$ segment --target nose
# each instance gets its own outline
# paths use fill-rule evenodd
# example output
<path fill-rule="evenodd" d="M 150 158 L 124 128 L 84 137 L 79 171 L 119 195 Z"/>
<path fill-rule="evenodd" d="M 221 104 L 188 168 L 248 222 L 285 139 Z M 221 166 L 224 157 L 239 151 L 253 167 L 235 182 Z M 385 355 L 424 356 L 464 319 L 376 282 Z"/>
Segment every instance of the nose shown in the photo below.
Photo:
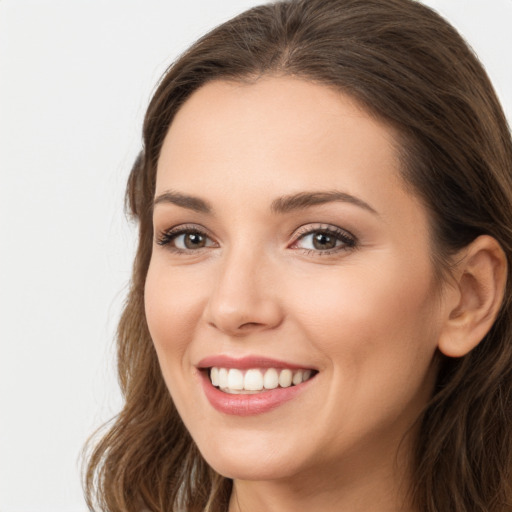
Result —
<path fill-rule="evenodd" d="M 233 251 L 224 260 L 219 262 L 213 285 L 213 291 L 207 303 L 204 313 L 206 322 L 223 333 L 232 336 L 244 336 L 254 332 L 277 328 L 283 320 L 283 310 L 277 296 L 278 284 L 272 264 L 266 260 L 263 254 L 256 254 L 252 251 Z"/>

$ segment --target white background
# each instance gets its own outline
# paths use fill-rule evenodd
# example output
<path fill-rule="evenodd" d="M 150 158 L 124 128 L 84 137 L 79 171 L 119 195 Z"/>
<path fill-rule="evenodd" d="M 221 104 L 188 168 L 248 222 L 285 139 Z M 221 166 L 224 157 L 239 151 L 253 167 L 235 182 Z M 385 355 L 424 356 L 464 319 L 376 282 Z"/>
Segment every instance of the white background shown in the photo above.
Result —
<path fill-rule="evenodd" d="M 78 457 L 87 435 L 116 412 L 120 403 L 115 377 L 113 337 L 128 281 L 135 240 L 134 229 L 123 216 L 123 192 L 130 165 L 140 147 L 141 121 L 152 89 L 167 65 L 202 33 L 259 1 L 249 0 L 0 0 L 0 467 L 0 512 L 85 512 L 80 485 Z M 512 120 L 512 0 L 427 0 L 463 33 L 485 64 L 509 116 Z"/>

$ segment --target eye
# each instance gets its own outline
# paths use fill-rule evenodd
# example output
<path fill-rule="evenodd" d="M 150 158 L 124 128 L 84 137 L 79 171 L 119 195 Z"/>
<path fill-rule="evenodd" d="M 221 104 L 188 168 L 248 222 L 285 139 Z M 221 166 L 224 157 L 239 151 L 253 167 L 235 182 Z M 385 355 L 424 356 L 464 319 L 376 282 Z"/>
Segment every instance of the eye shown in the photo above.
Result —
<path fill-rule="evenodd" d="M 158 245 L 165 246 L 176 252 L 188 252 L 210 247 L 216 247 L 216 243 L 203 231 L 195 227 L 179 226 L 179 227 L 171 229 L 160 234 L 156 241 Z"/>
<path fill-rule="evenodd" d="M 303 250 L 324 254 L 328 254 L 353 248 L 357 245 L 355 237 L 346 231 L 336 227 L 319 227 L 313 229 L 309 226 L 300 230 L 295 241 L 291 248 L 305 249 Z"/>

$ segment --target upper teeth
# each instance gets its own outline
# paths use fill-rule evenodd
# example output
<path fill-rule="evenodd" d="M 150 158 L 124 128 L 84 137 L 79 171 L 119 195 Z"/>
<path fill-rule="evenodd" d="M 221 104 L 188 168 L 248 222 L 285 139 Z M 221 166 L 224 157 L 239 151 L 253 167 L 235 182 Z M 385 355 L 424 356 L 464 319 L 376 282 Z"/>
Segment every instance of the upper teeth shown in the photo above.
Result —
<path fill-rule="evenodd" d="M 305 369 L 294 370 L 288 369 L 277 369 L 273 368 L 263 369 L 253 369 L 243 370 L 232 368 L 229 369 L 225 368 L 212 367 L 209 374 L 212 384 L 224 391 L 230 393 L 258 392 L 264 389 L 274 389 L 278 387 L 286 387 L 299 384 L 309 379 L 312 375 L 312 371 Z"/>

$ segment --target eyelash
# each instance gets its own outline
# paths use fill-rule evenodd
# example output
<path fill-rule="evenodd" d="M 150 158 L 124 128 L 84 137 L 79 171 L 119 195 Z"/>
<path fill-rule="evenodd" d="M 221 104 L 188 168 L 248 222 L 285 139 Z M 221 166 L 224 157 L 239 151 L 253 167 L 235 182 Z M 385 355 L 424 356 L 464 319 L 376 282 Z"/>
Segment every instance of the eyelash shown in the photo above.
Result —
<path fill-rule="evenodd" d="M 182 225 L 162 232 L 157 237 L 156 243 L 161 246 L 166 246 L 167 249 L 174 253 L 181 254 L 192 252 L 195 252 L 199 249 L 181 249 L 172 245 L 180 235 L 195 234 L 199 235 L 211 240 L 206 231 L 195 225 Z"/>
<path fill-rule="evenodd" d="M 316 234 L 322 234 L 336 238 L 336 243 L 341 242 L 341 245 L 328 250 L 315 249 L 295 248 L 295 250 L 302 250 L 305 254 L 318 256 L 327 255 L 349 250 L 355 249 L 358 244 L 356 237 L 347 231 L 330 225 L 323 225 L 313 226 L 310 225 L 301 227 L 294 235 L 295 240 L 290 247 L 293 248 L 299 241 L 303 240 L 308 236 Z M 156 239 L 156 243 L 161 246 L 165 246 L 170 251 L 177 254 L 190 254 L 205 248 L 211 247 L 212 245 L 195 249 L 182 249 L 172 245 L 179 236 L 184 235 L 197 234 L 209 240 L 212 240 L 206 231 L 195 225 L 182 225 L 177 227 L 161 232 Z"/>
<path fill-rule="evenodd" d="M 329 225 L 321 225 L 313 227 L 309 225 L 301 228 L 299 230 L 295 235 L 295 240 L 292 245 L 292 247 L 302 240 L 309 236 L 316 234 L 322 234 L 333 237 L 335 238 L 336 242 L 342 242 L 340 246 L 325 250 L 313 249 L 302 249 L 308 255 L 317 255 L 319 256 L 332 254 L 357 248 L 358 243 L 356 237 L 347 231 L 337 227 Z"/>

